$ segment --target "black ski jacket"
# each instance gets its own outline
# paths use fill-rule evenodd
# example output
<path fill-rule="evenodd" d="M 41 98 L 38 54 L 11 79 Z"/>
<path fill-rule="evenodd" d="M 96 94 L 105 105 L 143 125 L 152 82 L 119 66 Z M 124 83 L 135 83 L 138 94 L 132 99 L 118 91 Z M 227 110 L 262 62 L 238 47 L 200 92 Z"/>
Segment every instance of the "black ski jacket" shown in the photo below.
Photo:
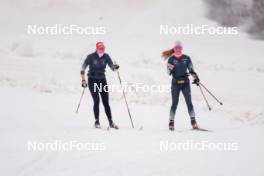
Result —
<path fill-rule="evenodd" d="M 81 74 L 84 74 L 87 67 L 89 66 L 88 74 L 88 77 L 95 79 L 104 79 L 105 77 L 105 69 L 107 64 L 114 72 L 115 68 L 114 65 L 110 57 L 106 52 L 103 56 L 99 57 L 100 56 L 96 53 L 98 52 L 94 52 L 94 53 L 89 54 L 82 65 L 81 70 Z"/>
<path fill-rule="evenodd" d="M 180 58 L 176 58 L 174 55 L 169 58 L 168 60 L 168 64 L 167 66 L 168 70 L 168 74 L 173 76 L 173 77 L 177 79 L 177 78 L 188 77 L 188 74 L 187 69 L 191 74 L 196 72 L 194 72 L 194 71 L 192 62 L 190 57 L 186 55 L 183 54 Z"/>

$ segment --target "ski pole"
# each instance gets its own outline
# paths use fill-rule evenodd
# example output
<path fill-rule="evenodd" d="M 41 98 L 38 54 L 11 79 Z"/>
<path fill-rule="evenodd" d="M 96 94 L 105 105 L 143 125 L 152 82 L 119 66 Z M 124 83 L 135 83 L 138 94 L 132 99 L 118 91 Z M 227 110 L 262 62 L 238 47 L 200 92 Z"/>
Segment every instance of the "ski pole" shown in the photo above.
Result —
<path fill-rule="evenodd" d="M 200 82 L 199 85 L 198 85 L 202 94 L 205 101 L 207 105 L 209 110 L 211 110 L 211 108 L 206 98 L 202 89 L 200 85 Z"/>
<path fill-rule="evenodd" d="M 77 114 L 82 100 L 83 94 L 84 96 L 85 89 L 84 87 L 80 98 L 80 100 L 76 110 L 76 114 Z"/>
<path fill-rule="evenodd" d="M 212 97 L 221 105 L 223 105 L 223 103 L 216 98 L 215 95 L 212 94 L 201 82 L 199 83 Z"/>
<path fill-rule="evenodd" d="M 123 95 L 126 105 L 127 109 L 130 119 L 132 127 L 133 129 L 134 127 L 134 126 L 130 111 L 126 97 L 124 90 L 123 88 Z M 117 73 L 120 84 L 122 87 L 122 83 L 120 75 L 118 70 L 117 69 Z"/>

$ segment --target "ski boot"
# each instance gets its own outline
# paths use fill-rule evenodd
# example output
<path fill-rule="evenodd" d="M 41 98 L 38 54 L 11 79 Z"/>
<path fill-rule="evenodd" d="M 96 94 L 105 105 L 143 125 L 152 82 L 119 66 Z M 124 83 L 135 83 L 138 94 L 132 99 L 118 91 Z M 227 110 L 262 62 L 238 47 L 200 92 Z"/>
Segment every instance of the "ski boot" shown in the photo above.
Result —
<path fill-rule="evenodd" d="M 169 129 L 170 131 L 174 131 L 174 120 L 170 120 L 169 123 Z"/>
<path fill-rule="evenodd" d="M 109 125 L 110 128 L 119 129 L 119 128 L 115 123 L 111 122 Z"/>
<path fill-rule="evenodd" d="M 99 120 L 96 120 L 95 123 L 95 128 L 101 128 Z"/>
<path fill-rule="evenodd" d="M 191 120 L 191 124 L 193 129 L 199 129 L 198 125 L 195 119 L 196 118 L 192 118 Z"/>

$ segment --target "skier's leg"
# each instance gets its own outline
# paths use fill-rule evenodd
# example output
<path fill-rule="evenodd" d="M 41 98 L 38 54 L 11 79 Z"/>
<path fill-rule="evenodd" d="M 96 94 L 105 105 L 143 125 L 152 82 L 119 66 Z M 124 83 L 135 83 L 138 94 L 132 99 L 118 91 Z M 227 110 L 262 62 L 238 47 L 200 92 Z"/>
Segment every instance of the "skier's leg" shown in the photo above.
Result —
<path fill-rule="evenodd" d="M 110 125 L 111 123 L 112 125 L 112 118 L 111 109 L 109 103 L 109 97 L 107 84 L 106 79 L 103 79 L 101 82 L 103 88 L 101 92 L 100 90 L 100 93 L 104 107 L 105 111 L 106 114 Z"/>
<path fill-rule="evenodd" d="M 188 110 L 189 115 L 191 119 L 195 119 L 195 115 L 194 108 L 192 103 L 191 94 L 190 83 L 188 83 L 184 85 L 182 89 L 182 92 L 184 96 Z"/>
<path fill-rule="evenodd" d="M 99 105 L 100 101 L 99 96 L 99 92 L 95 87 L 94 85 L 96 85 L 96 81 L 93 79 L 89 78 L 88 81 L 88 85 L 91 95 L 93 99 L 94 105 L 93 107 L 94 115 L 96 122 L 99 122 Z"/>
<path fill-rule="evenodd" d="M 196 121 L 195 116 L 194 108 L 192 103 L 191 94 L 190 83 L 189 83 L 185 85 L 184 86 L 182 89 L 183 94 L 188 108 L 188 112 L 191 120 L 191 124 L 193 128 L 193 129 L 197 129 L 199 128 Z"/>
<path fill-rule="evenodd" d="M 179 99 L 179 97 L 180 89 L 181 89 L 179 85 L 178 86 L 174 80 L 173 79 L 171 87 L 171 91 L 172 103 L 170 111 L 170 120 L 172 121 L 174 120 L 177 107 Z"/>

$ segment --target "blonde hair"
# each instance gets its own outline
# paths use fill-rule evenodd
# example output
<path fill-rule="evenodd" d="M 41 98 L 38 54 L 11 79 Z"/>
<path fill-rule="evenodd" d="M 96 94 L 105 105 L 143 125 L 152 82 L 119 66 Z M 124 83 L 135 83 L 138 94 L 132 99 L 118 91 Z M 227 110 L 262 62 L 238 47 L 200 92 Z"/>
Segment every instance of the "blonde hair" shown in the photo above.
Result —
<path fill-rule="evenodd" d="M 173 49 L 166 50 L 162 52 L 162 56 L 164 60 L 167 60 L 173 53 L 174 55 L 174 49 L 172 48 Z"/>

